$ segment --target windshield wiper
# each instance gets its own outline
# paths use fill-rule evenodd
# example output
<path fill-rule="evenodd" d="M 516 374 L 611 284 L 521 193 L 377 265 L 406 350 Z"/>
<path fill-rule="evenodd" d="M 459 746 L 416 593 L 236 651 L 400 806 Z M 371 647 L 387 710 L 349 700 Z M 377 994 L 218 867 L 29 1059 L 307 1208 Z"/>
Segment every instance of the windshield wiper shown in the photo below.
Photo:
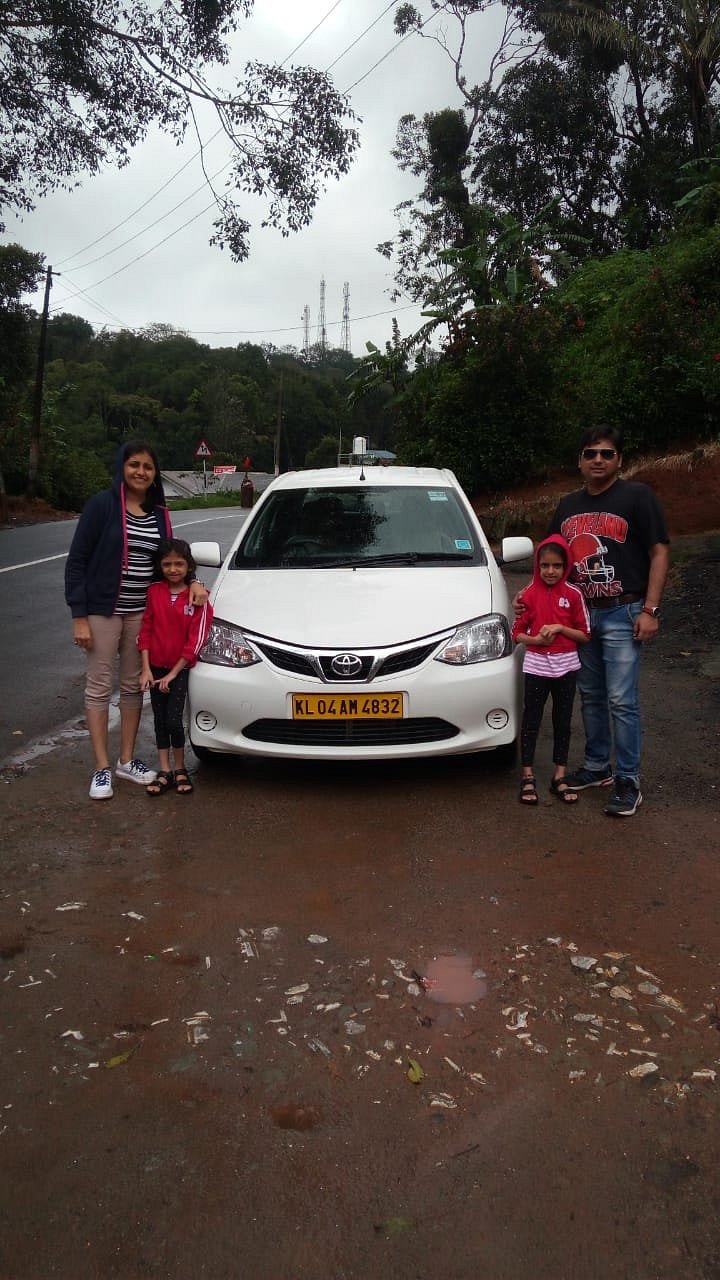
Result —
<path fill-rule="evenodd" d="M 367 566 L 400 565 L 414 565 L 437 562 L 450 563 L 461 560 L 465 561 L 474 559 L 473 552 L 467 552 L 441 551 L 439 552 L 406 552 L 364 557 L 356 562 L 359 567 Z"/>

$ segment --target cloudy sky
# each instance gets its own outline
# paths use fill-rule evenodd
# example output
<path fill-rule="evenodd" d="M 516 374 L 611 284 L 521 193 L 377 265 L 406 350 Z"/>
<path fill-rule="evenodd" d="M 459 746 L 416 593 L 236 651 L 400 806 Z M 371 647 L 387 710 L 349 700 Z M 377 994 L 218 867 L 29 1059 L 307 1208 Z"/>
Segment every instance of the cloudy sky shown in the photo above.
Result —
<path fill-rule="evenodd" d="M 86 180 L 75 192 L 53 194 L 22 218 L 7 217 L 5 239 L 39 252 L 60 274 L 54 281 L 50 309 L 81 315 L 97 329 L 140 328 L 152 323 L 167 323 L 212 346 L 232 346 L 243 341 L 303 347 L 303 309 L 309 306 L 311 342 L 317 338 L 321 277 L 325 280 L 328 343 L 340 346 L 344 282 L 349 284 L 351 349 L 363 355 L 368 339 L 381 346 L 390 335 L 394 314 L 404 335 L 420 324 L 419 310 L 390 302 L 390 266 L 374 248 L 395 233 L 394 205 L 415 193 L 416 182 L 399 172 L 390 153 L 399 116 L 459 105 L 449 60 L 435 42 L 414 35 L 402 42 L 393 33 L 394 8 L 379 0 L 256 0 L 254 17 L 239 31 L 233 49 L 237 76 L 248 59 L 282 62 L 305 39 L 291 63 L 328 68 L 339 91 L 350 89 L 351 105 L 360 118 L 361 150 L 349 174 L 326 191 L 309 229 L 289 237 L 259 226 L 261 207 L 249 205 L 247 217 L 253 224 L 250 259 L 235 265 L 227 253 L 209 246 L 213 217 L 208 190 L 204 186 L 192 139 L 181 149 L 156 134 L 137 150 L 129 167 Z M 496 42 L 499 14 L 477 16 L 466 61 L 468 79 L 483 80 Z M 207 149 L 209 171 L 220 170 L 229 152 L 222 135 Z M 427 32 L 454 28 L 441 14 L 428 25 Z M 428 0 L 415 0 L 424 18 L 432 13 Z M 208 118 L 206 138 L 218 127 Z"/>

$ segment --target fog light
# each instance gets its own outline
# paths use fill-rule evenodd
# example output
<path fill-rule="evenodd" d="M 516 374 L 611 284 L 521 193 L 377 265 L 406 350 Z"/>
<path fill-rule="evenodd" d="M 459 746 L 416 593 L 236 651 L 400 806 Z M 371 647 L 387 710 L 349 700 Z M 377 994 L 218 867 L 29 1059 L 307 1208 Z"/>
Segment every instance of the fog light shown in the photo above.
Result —
<path fill-rule="evenodd" d="M 506 710 L 498 708 L 490 711 L 486 717 L 486 722 L 491 729 L 500 730 L 506 727 L 509 722 L 509 715 Z"/>
<path fill-rule="evenodd" d="M 216 717 L 207 711 L 203 711 L 196 714 L 195 721 L 197 727 L 205 732 L 209 732 L 215 729 L 218 723 Z"/>

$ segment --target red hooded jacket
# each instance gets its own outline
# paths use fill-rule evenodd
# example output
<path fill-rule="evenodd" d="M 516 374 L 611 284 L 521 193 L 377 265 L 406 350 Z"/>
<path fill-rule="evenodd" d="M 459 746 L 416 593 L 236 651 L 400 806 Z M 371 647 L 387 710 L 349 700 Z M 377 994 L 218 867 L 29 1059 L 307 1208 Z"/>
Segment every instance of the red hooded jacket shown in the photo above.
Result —
<path fill-rule="evenodd" d="M 519 598 L 526 608 L 521 616 L 515 619 L 511 634 L 516 641 L 520 634 L 536 635 L 543 625 L 557 623 L 590 635 L 590 623 L 588 611 L 582 592 L 566 579 L 573 565 L 572 552 L 561 535 L 553 535 L 541 541 L 535 551 L 533 581 L 519 593 Z M 577 655 L 577 642 L 559 633 L 548 646 L 524 646 L 526 650 L 523 663 L 524 670 L 537 674 L 556 676 L 579 667 L 579 659 L 573 662 L 558 660 L 559 655 Z M 566 566 L 562 578 L 553 586 L 546 585 L 541 579 L 538 567 L 540 552 L 549 545 L 559 546 L 565 552 Z"/>
<path fill-rule="evenodd" d="M 174 601 L 167 582 L 153 582 L 148 589 L 146 606 L 142 621 L 137 643 L 139 651 L 148 650 L 151 666 L 171 669 L 180 657 L 184 658 L 189 668 L 195 664 L 197 657 L 207 640 L 214 612 L 208 602 L 204 606 L 192 607 L 189 602 L 189 590 L 186 586 Z"/>

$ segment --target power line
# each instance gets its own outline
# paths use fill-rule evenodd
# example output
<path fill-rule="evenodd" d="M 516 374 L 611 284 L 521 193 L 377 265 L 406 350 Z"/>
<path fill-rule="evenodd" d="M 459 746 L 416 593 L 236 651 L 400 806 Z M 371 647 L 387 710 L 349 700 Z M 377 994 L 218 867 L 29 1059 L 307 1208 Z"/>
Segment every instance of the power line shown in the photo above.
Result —
<path fill-rule="evenodd" d="M 66 296 L 64 301 L 67 301 L 78 296 L 82 296 L 89 304 L 115 321 L 119 324 L 121 328 L 126 327 L 121 319 L 102 304 L 91 298 L 87 291 L 83 289 L 67 277 L 67 272 L 62 272 L 63 279 L 67 279 L 75 292 Z M 60 310 L 62 305 L 62 301 L 51 308 L 51 312 L 54 314 Z"/>
<path fill-rule="evenodd" d="M 86 253 L 125 225 L 140 213 L 184 172 L 223 131 L 221 126 L 209 137 L 207 141 L 158 188 L 144 201 L 117 224 L 82 248 L 60 262 L 61 266 Z M 339 6 L 344 0 L 337 0 L 330 9 L 280 64 L 283 67 L 307 41 L 317 31 Z M 224 170 L 219 170 L 215 177 Z M 224 168 L 229 167 L 229 162 Z"/>
<path fill-rule="evenodd" d="M 280 65 L 284 66 L 298 51 L 325 22 L 339 6 L 342 0 L 337 0 L 325 15 L 287 56 Z"/>
<path fill-rule="evenodd" d="M 412 36 L 417 34 L 430 22 L 447 8 L 450 0 L 446 0 L 446 3 L 441 6 L 441 8 L 431 14 L 420 26 L 417 30 L 411 30 L 399 40 L 360 77 L 344 90 L 344 95 L 348 94 L 361 83 L 379 66 L 389 57 L 408 39 Z"/>
<path fill-rule="evenodd" d="M 213 202 L 191 218 L 157 242 L 152 246 L 119 268 L 88 287 L 93 290 L 128 269 L 159 248 L 169 240 L 189 226 L 216 206 L 215 199 Z M 371 66 L 368 70 L 343 92 L 345 96 L 361 83 L 379 66 L 388 58 L 412 35 L 418 34 L 415 30 L 409 32 L 388 49 L 386 53 Z M 332 67 L 372 29 L 385 15 L 394 4 L 395 0 L 392 3 L 386 6 L 378 17 L 344 50 L 326 69 L 327 72 Z M 197 152 L 171 178 L 156 192 L 145 201 L 143 205 L 114 228 L 118 229 L 150 203 L 152 199 L 169 185 L 201 152 L 202 148 Z M 125 244 L 129 243 L 160 222 L 177 208 L 181 207 L 186 202 L 203 189 L 204 184 L 187 197 L 181 201 L 171 210 L 166 214 L 157 219 L 147 227 L 128 239 Z M 338 0 L 315 27 L 300 43 L 284 61 L 281 65 L 288 60 L 323 23 L 334 11 L 342 0 Z M 441 8 L 431 14 L 420 26 L 419 30 L 421 30 L 430 22 L 448 7 L 449 0 Z M 94 262 L 103 260 L 104 257 L 110 256 L 124 246 L 120 245 L 115 249 L 108 251 L 108 253 L 100 255 Z M 71 300 L 78 293 L 73 293 L 60 300 L 53 311 L 57 310 L 63 303 Z M 208 141 L 204 146 L 209 145 L 221 130 L 218 130 Z M 95 240 L 92 244 L 98 243 L 112 232 L 108 232 L 106 235 Z M 62 261 L 68 262 L 72 260 L 72 257 L 80 256 L 80 252 Z M 223 169 L 217 171 L 213 176 L 214 179 Z M 82 264 L 85 266 L 92 265 L 92 263 Z M 229 167 L 229 162 L 224 168 Z M 74 269 L 82 269 L 80 266 Z"/>
<path fill-rule="evenodd" d="M 365 28 L 363 32 L 334 59 L 324 70 L 326 75 L 352 48 L 356 46 L 363 37 L 396 5 L 397 0 L 391 0 L 391 3 Z"/>

